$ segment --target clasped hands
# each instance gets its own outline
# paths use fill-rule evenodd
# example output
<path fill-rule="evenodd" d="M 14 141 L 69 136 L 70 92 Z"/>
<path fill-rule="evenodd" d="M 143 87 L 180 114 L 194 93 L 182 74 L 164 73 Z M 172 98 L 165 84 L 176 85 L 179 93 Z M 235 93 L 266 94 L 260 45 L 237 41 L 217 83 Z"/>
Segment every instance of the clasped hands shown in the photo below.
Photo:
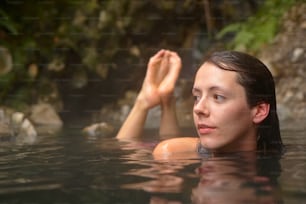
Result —
<path fill-rule="evenodd" d="M 149 109 L 156 106 L 160 104 L 163 106 L 169 105 L 173 99 L 173 95 L 176 82 L 179 76 L 180 71 L 182 66 L 181 60 L 177 53 L 167 50 L 161 50 L 150 58 L 149 62 L 148 62 L 146 75 L 139 94 L 137 99 L 143 102 L 144 108 Z"/>

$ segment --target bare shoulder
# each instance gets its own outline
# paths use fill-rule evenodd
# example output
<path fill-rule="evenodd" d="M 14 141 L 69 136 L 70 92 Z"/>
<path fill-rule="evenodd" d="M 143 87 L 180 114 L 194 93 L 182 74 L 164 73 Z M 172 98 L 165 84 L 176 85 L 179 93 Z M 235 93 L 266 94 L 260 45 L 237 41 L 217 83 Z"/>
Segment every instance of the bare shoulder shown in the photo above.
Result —
<path fill-rule="evenodd" d="M 173 138 L 165 140 L 159 143 L 155 148 L 153 152 L 154 157 L 155 156 L 162 155 L 171 155 L 171 154 L 188 152 L 195 153 L 196 151 L 199 140 L 197 137 L 181 137 L 177 138 Z"/>

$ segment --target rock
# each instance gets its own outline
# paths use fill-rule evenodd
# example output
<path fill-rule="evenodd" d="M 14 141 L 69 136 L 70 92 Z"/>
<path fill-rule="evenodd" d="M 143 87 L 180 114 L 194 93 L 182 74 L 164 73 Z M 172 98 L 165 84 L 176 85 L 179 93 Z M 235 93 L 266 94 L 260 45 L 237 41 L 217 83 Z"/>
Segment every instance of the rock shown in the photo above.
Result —
<path fill-rule="evenodd" d="M 0 121 L 0 138 L 5 137 L 7 137 L 11 135 L 11 132 L 9 127 L 8 124 L 4 123 L 5 122 Z"/>
<path fill-rule="evenodd" d="M 120 122 L 124 122 L 124 121 L 127 117 L 129 113 L 131 110 L 131 106 L 128 105 L 126 104 L 122 106 L 121 109 L 120 113 L 121 113 L 119 116 L 119 120 Z"/>
<path fill-rule="evenodd" d="M 6 136 L 10 134 L 10 130 L 8 125 L 8 121 L 6 120 L 4 110 L 0 109 L 0 139 L 2 136 Z"/>
<path fill-rule="evenodd" d="M 62 59 L 58 58 L 53 59 L 50 63 L 49 63 L 47 67 L 48 67 L 48 70 L 57 72 L 62 71 L 65 67 L 65 65 Z"/>
<path fill-rule="evenodd" d="M 36 130 L 41 134 L 54 134 L 61 130 L 63 123 L 61 119 L 55 110 L 50 104 L 46 103 L 40 103 L 33 106 L 32 106 L 31 110 L 30 119 L 36 126 Z"/>
<path fill-rule="evenodd" d="M 11 135 L 11 133 L 8 125 L 0 122 L 0 138 L 5 137 L 7 137 Z"/>
<path fill-rule="evenodd" d="M 288 107 L 287 107 L 282 104 L 278 104 L 278 112 L 277 110 L 278 116 L 280 121 L 284 121 L 292 119 L 291 111 L 290 111 Z"/>
<path fill-rule="evenodd" d="M 16 144 L 20 145 L 27 144 L 32 144 L 36 141 L 37 135 L 37 133 L 34 127 L 31 123 L 26 117 L 22 122 L 19 128 L 18 134 L 16 136 Z"/>
<path fill-rule="evenodd" d="M 115 129 L 113 126 L 105 122 L 100 122 L 102 123 L 96 123 L 86 127 L 81 131 L 86 135 L 92 137 L 107 136 L 113 133 Z"/>
<path fill-rule="evenodd" d="M 43 103 L 39 104 L 37 104 L 33 106 L 32 107 L 30 118 L 33 123 L 37 125 L 42 125 L 53 126 L 62 127 L 63 125 L 63 123 L 61 119 L 58 115 L 54 108 L 49 104 Z"/>
<path fill-rule="evenodd" d="M 17 144 L 21 145 L 22 144 L 32 144 L 36 141 L 37 135 L 37 133 L 32 123 L 25 117 L 24 113 L 18 112 L 14 112 L 11 116 L 10 127 L 12 131 L 12 136 L 13 136 L 16 143 Z"/>
<path fill-rule="evenodd" d="M 11 71 L 13 67 L 13 60 L 11 54 L 7 48 L 0 46 L 0 75 L 3 75 Z"/>
<path fill-rule="evenodd" d="M 295 48 L 292 55 L 291 61 L 293 62 L 297 62 L 303 54 L 304 53 L 304 49 L 302 48 Z"/>
<path fill-rule="evenodd" d="M 10 124 L 14 130 L 19 128 L 21 125 L 25 117 L 23 113 L 19 112 L 15 112 L 11 115 L 11 119 Z"/>
<path fill-rule="evenodd" d="M 20 145 L 27 144 L 33 144 L 36 140 L 37 136 L 37 132 L 30 120 L 25 117 L 24 113 L 20 112 L 16 112 L 6 111 L 2 109 L 0 109 L 0 138 L 2 143 L 0 144 L 6 144 L 6 142 L 9 142 L 9 144 L 16 144 Z"/>
<path fill-rule="evenodd" d="M 146 121 L 145 122 L 145 128 L 158 128 L 160 125 L 161 112 L 161 108 L 158 106 L 156 107 L 155 107 L 149 110 Z"/>

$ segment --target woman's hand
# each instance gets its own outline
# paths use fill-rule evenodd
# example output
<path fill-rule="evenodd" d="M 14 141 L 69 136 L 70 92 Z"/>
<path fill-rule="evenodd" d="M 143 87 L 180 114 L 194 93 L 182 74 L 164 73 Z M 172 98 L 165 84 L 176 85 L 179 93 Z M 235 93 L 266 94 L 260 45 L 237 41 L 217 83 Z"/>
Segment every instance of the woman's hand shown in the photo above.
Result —
<path fill-rule="evenodd" d="M 162 103 L 162 104 L 166 104 L 170 102 L 172 98 L 176 82 L 180 72 L 181 66 L 181 60 L 179 56 L 174 52 L 166 50 L 161 50 L 152 57 L 151 56 L 150 60 L 148 64 L 146 76 L 143 83 L 142 88 L 137 99 L 143 102 L 144 108 L 148 109 L 158 105 Z"/>

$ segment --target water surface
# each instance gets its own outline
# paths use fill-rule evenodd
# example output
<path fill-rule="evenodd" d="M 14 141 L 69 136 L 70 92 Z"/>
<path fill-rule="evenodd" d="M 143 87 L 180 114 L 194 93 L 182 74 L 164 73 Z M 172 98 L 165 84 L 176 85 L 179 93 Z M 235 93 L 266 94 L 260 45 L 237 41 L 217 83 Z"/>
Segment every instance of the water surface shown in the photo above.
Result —
<path fill-rule="evenodd" d="M 287 146 L 287 152 L 281 156 L 266 156 L 250 154 L 242 154 L 224 155 L 214 158 L 207 156 L 193 158 L 179 157 L 170 161 L 164 160 L 157 161 L 152 158 L 151 151 L 153 147 L 158 141 L 157 137 L 147 137 L 143 140 L 131 143 L 120 143 L 112 137 L 102 138 L 89 138 L 82 135 L 78 129 L 67 129 L 55 135 L 39 135 L 39 139 L 36 144 L 23 146 L 7 145 L 0 147 L 0 203 L 117 203 L 235 203 L 306 203 L 306 138 L 305 129 L 291 130 L 286 129 L 282 130 L 283 139 Z"/>

